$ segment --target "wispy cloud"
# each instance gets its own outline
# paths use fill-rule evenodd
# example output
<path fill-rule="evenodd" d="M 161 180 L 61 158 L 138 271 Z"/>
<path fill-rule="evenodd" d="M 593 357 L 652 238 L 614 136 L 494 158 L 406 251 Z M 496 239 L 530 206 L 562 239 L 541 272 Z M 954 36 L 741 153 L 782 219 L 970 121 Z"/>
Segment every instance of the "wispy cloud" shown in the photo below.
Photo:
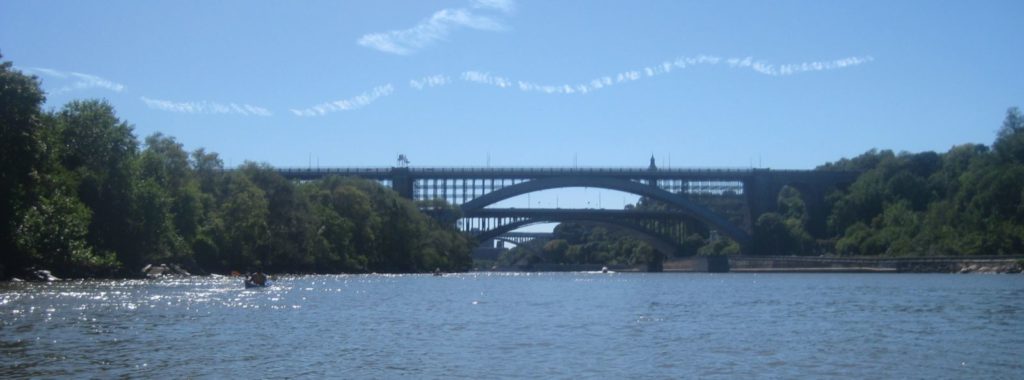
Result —
<path fill-rule="evenodd" d="M 305 109 L 292 109 L 290 110 L 294 115 L 307 117 L 310 116 L 322 116 L 333 112 L 355 110 L 366 106 L 372 103 L 381 97 L 385 97 L 393 93 L 394 89 L 390 83 L 382 86 L 378 86 L 369 91 L 348 99 L 344 99 L 335 101 L 322 103 Z"/>
<path fill-rule="evenodd" d="M 225 104 L 205 101 L 190 101 L 180 102 L 144 97 L 139 98 L 150 108 L 165 111 L 192 114 L 229 114 L 247 116 L 256 116 L 265 117 L 272 116 L 272 112 L 265 108 L 246 104 L 229 103 Z"/>
<path fill-rule="evenodd" d="M 409 83 L 410 87 L 420 90 L 431 87 L 437 87 L 446 85 L 451 83 L 451 78 L 445 75 L 439 74 L 417 79 L 410 80 Z"/>
<path fill-rule="evenodd" d="M 27 71 L 36 72 L 45 76 L 53 78 L 60 79 L 58 84 L 60 87 L 56 90 L 51 91 L 52 94 L 59 94 L 79 90 L 94 88 L 104 89 L 116 92 L 121 92 L 125 89 L 125 85 L 94 75 L 76 72 L 68 72 L 47 68 L 28 68 Z"/>
<path fill-rule="evenodd" d="M 475 71 L 466 71 L 461 74 L 460 78 L 465 81 L 473 83 L 488 85 L 504 88 L 512 87 L 512 81 L 504 77 L 491 75 L 490 73 Z"/>
<path fill-rule="evenodd" d="M 474 0 L 471 5 L 472 8 L 479 9 L 492 9 L 500 11 L 504 13 L 514 13 L 516 5 L 515 1 L 511 0 Z"/>
<path fill-rule="evenodd" d="M 817 61 L 792 64 L 774 65 L 751 57 L 739 58 L 725 58 L 707 55 L 701 55 L 693 57 L 683 57 L 639 69 L 620 72 L 614 75 L 602 76 L 585 82 L 572 84 L 543 84 L 527 81 L 515 80 L 478 71 L 464 71 L 460 77 L 463 81 L 502 88 L 515 88 L 525 92 L 537 92 L 549 94 L 585 94 L 619 84 L 665 75 L 672 72 L 698 66 L 716 66 L 724 64 L 730 68 L 751 70 L 759 74 L 778 77 L 798 74 L 807 72 L 836 70 L 868 63 L 874 61 L 872 56 L 850 57 L 829 61 Z"/>
<path fill-rule="evenodd" d="M 361 36 L 356 42 L 360 45 L 384 52 L 401 55 L 408 55 L 431 45 L 440 40 L 446 39 L 453 31 L 464 28 L 489 31 L 498 31 L 506 29 L 499 19 L 475 13 L 469 9 L 461 8 L 449 8 L 440 10 L 411 28 L 378 33 L 372 33 Z M 496 10 L 506 13 L 514 11 L 514 2 L 510 0 L 475 0 L 470 8 L 482 10 Z"/>

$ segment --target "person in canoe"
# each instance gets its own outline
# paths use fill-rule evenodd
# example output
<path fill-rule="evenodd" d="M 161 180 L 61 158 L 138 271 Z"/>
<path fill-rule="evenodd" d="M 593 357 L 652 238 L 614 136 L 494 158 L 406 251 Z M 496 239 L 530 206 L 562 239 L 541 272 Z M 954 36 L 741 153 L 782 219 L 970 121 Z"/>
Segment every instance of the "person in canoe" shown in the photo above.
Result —
<path fill-rule="evenodd" d="M 267 276 L 261 272 L 257 271 L 252 273 L 247 277 L 245 281 L 245 285 L 247 288 L 252 287 L 263 287 L 267 286 Z"/>

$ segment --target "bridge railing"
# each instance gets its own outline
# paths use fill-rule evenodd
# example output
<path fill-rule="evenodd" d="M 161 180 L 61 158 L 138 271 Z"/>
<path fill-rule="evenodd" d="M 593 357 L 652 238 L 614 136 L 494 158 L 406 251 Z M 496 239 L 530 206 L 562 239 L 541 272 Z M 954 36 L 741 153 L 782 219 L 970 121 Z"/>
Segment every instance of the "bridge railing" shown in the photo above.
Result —
<path fill-rule="evenodd" d="M 651 170 L 647 168 L 637 167 L 424 167 L 420 168 L 410 168 L 410 172 L 415 173 L 430 173 L 434 172 L 449 173 L 486 173 L 497 172 L 520 173 L 655 173 L 659 172 L 678 173 L 711 172 L 720 172 L 747 173 L 757 169 L 741 168 L 676 168 Z"/>
<path fill-rule="evenodd" d="M 389 173 L 398 169 L 406 169 L 411 173 L 492 173 L 496 172 L 509 173 L 723 173 L 747 173 L 761 171 L 769 171 L 769 169 L 723 167 L 702 167 L 660 168 L 655 170 L 639 167 L 491 167 L 456 167 L 420 167 L 406 168 L 384 167 L 323 167 L 313 168 L 291 167 L 280 167 L 273 169 L 279 172 L 293 173 Z M 804 172 L 807 170 L 771 170 L 775 172 Z M 230 172 L 235 169 L 225 169 Z"/>
<path fill-rule="evenodd" d="M 495 172 L 514 173 L 741 173 L 768 172 L 781 174 L 790 173 L 806 173 L 811 172 L 830 173 L 826 171 L 808 169 L 777 169 L 755 168 L 719 167 L 691 167 L 659 168 L 655 170 L 641 167 L 600 167 L 596 166 L 564 167 L 532 167 L 524 166 L 488 167 L 466 166 L 436 167 L 412 167 L 408 168 L 386 167 L 340 167 L 276 167 L 272 170 L 287 173 L 354 173 L 385 174 L 400 169 L 406 169 L 411 173 L 491 173 Z M 238 170 L 235 168 L 227 168 L 222 171 L 229 172 Z"/>
<path fill-rule="evenodd" d="M 287 173 L 362 173 L 385 174 L 390 173 L 394 168 L 380 167 L 335 167 L 313 168 L 285 167 L 280 168 L 275 168 L 275 171 Z"/>

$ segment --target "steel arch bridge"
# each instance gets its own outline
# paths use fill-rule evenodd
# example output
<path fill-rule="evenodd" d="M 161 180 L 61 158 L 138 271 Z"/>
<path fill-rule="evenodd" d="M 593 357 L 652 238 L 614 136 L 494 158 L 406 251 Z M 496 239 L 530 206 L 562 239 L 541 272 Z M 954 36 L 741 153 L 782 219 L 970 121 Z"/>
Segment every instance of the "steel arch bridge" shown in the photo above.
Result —
<path fill-rule="evenodd" d="M 561 209 L 488 209 L 477 210 L 472 216 L 463 219 L 471 226 L 496 226 L 491 228 L 473 228 L 468 231 L 480 241 L 495 239 L 514 242 L 505 236 L 524 236 L 513 232 L 522 227 L 540 223 L 569 222 L 619 228 L 636 237 L 647 242 L 663 253 L 673 255 L 681 249 L 683 240 L 695 231 L 695 221 L 685 213 L 669 210 L 650 211 L 640 210 Z"/>
<path fill-rule="evenodd" d="M 513 230 L 514 225 L 522 225 L 530 217 L 495 217 L 490 206 L 507 199 L 542 190 L 577 187 L 596 188 L 621 191 L 649 198 L 670 206 L 674 212 L 702 223 L 739 243 L 743 252 L 749 254 L 753 237 L 753 223 L 762 213 L 776 211 L 778 194 L 784 186 L 791 186 L 799 190 L 804 200 L 809 217 L 809 232 L 818 237 L 824 232 L 826 214 L 824 197 L 830 189 L 852 183 L 860 173 L 839 171 L 689 168 L 685 169 L 658 169 L 652 160 L 649 168 L 473 168 L 437 167 L 412 168 L 408 167 L 374 168 L 288 168 L 276 169 L 280 175 L 293 180 L 313 180 L 331 176 L 350 176 L 379 181 L 407 199 L 419 201 L 441 199 L 460 207 L 463 217 L 456 223 L 461 230 L 483 237 Z M 557 209 L 555 213 L 563 216 L 532 217 L 536 221 L 546 218 L 564 222 L 573 210 Z M 596 214 L 575 216 L 596 219 L 605 218 Z"/>
<path fill-rule="evenodd" d="M 518 245 L 526 244 L 537 241 L 545 241 L 550 240 L 554 237 L 553 233 L 547 232 L 509 232 L 501 235 L 495 239 Z"/>

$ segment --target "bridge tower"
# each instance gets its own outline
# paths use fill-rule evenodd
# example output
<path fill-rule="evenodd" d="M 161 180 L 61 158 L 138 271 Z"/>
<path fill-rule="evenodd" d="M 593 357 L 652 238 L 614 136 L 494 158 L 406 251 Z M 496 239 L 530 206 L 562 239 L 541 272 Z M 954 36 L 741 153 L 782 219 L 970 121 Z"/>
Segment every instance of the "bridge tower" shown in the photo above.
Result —
<path fill-rule="evenodd" d="M 392 168 L 391 173 L 391 186 L 393 190 L 406 199 L 414 199 L 413 189 L 414 191 L 414 179 L 408 167 L 398 167 L 396 168 Z"/>

